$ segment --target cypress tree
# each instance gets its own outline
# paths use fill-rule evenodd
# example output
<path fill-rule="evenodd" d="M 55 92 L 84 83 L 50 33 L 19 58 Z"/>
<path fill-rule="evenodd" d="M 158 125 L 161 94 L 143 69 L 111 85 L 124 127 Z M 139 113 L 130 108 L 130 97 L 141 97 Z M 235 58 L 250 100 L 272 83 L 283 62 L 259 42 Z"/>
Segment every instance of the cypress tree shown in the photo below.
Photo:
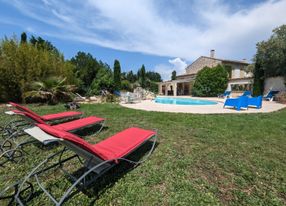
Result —
<path fill-rule="evenodd" d="M 142 88 L 145 88 L 146 86 L 146 72 L 144 64 L 143 64 L 141 68 L 138 73 L 139 82 Z"/>
<path fill-rule="evenodd" d="M 176 80 L 176 72 L 175 69 L 172 73 L 171 80 Z"/>
<path fill-rule="evenodd" d="M 27 36 L 25 32 L 22 32 L 21 37 L 21 43 L 27 43 Z"/>
<path fill-rule="evenodd" d="M 113 78 L 115 90 L 120 90 L 121 86 L 121 69 L 120 62 L 117 60 L 115 60 L 114 63 L 114 80 Z"/>

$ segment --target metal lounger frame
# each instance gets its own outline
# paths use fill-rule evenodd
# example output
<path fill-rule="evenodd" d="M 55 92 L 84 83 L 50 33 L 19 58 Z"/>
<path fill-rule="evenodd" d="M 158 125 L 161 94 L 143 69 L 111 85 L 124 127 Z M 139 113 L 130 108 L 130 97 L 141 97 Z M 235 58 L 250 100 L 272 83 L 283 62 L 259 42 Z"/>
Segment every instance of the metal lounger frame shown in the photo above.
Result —
<path fill-rule="evenodd" d="M 23 206 L 24 204 L 21 198 L 21 194 L 23 190 L 27 191 L 30 187 L 31 193 L 27 197 L 31 197 L 33 192 L 33 188 L 32 184 L 28 181 L 30 178 L 35 177 L 37 183 L 40 188 L 49 198 L 56 206 L 62 205 L 66 200 L 69 195 L 76 186 L 80 186 L 82 188 L 88 187 L 91 184 L 95 182 L 95 181 L 109 170 L 115 166 L 117 161 L 126 161 L 135 165 L 136 166 L 140 164 L 146 160 L 152 153 L 154 151 L 157 140 L 157 131 L 156 133 L 143 142 L 137 147 L 122 158 L 114 159 L 105 161 L 95 155 L 68 141 L 58 141 L 65 146 L 63 150 L 52 155 L 51 155 L 34 168 L 24 179 L 23 181 L 8 187 L 0 193 L 0 199 L 11 198 L 11 196 L 3 197 L 2 196 L 6 191 L 13 187 L 15 188 L 14 199 L 18 204 Z M 46 190 L 40 181 L 38 175 L 46 171 L 55 167 L 58 166 L 65 174 L 71 178 L 74 182 L 65 192 L 60 199 L 61 200 L 56 200 L 51 193 Z M 64 163 L 74 158 L 78 158 L 81 163 L 85 165 L 86 171 L 78 179 L 69 173 L 62 167 Z M 143 160 L 136 162 L 125 158 L 152 138 L 154 139 L 151 148 L 148 153 Z M 38 170 L 41 166 L 46 164 L 50 160 L 57 156 L 59 156 L 58 162 L 44 169 Z M 76 154 L 62 160 L 63 153 L 69 149 L 76 153 Z M 88 181 L 86 181 L 85 177 L 93 172 L 98 175 Z M 81 161 L 80 157 L 86 161 L 84 163 Z M 25 187 L 26 182 L 29 186 L 29 188 Z"/>
<path fill-rule="evenodd" d="M 24 118 L 21 120 L 13 120 L 8 123 L 4 128 L 4 132 L 8 125 L 12 126 L 16 128 L 9 132 L 9 136 L 8 136 L 1 142 L 0 147 L 0 161 L 2 157 L 6 158 L 6 160 L 2 162 L 0 162 L 0 166 L 3 166 L 8 161 L 13 161 L 17 163 L 19 163 L 23 158 L 25 153 L 22 147 L 28 144 L 30 144 L 38 142 L 37 140 L 33 139 L 26 140 L 19 143 L 15 140 L 22 136 L 27 134 L 23 131 L 26 129 L 31 127 L 35 125 L 36 122 L 32 119 L 28 117 L 23 114 L 16 114 Z M 106 119 L 102 121 L 98 122 L 94 124 L 87 125 L 83 127 L 69 131 L 69 132 L 73 133 L 78 131 L 84 129 L 97 125 L 101 125 L 101 126 L 98 131 L 94 134 L 94 136 L 98 135 L 104 127 Z M 21 123 L 19 124 L 14 124 L 16 123 Z M 17 127 L 22 127 L 20 129 Z M 14 147 L 12 146 L 15 145 Z"/>

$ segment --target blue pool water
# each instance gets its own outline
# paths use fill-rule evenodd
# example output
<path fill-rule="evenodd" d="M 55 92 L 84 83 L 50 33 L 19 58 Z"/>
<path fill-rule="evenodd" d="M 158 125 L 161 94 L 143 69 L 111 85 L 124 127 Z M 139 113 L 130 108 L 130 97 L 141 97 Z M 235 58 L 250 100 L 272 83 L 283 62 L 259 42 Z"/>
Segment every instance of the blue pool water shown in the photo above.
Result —
<path fill-rule="evenodd" d="M 202 100 L 190 98 L 183 98 L 165 97 L 156 97 L 155 100 L 156 103 L 167 104 L 185 105 L 214 105 L 218 103 L 214 101 L 205 100 Z"/>

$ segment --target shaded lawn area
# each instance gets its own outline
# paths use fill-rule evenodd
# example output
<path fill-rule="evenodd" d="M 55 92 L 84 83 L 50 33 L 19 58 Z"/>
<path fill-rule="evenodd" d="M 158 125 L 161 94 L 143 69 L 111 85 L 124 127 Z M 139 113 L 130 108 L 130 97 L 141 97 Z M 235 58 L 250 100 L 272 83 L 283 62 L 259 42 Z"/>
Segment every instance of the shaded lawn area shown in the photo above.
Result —
<path fill-rule="evenodd" d="M 286 110 L 268 114 L 246 114 L 200 115 L 148 112 L 129 109 L 113 104 L 99 104 L 97 105 L 82 105 L 81 109 L 87 116 L 92 115 L 107 118 L 106 124 L 108 128 L 104 130 L 95 138 L 91 136 L 85 137 L 89 142 L 95 143 L 122 130 L 132 126 L 137 126 L 148 129 L 156 128 L 159 132 L 159 143 L 154 153 L 146 162 L 127 172 L 123 172 L 127 165 L 123 163 L 113 169 L 92 188 L 89 196 L 82 192 L 78 193 L 65 204 L 68 205 L 178 205 L 286 205 Z M 24 162 L 19 165 L 8 163 L 5 168 L 0 168 L 0 189 L 26 174 L 31 168 L 42 160 L 48 155 L 59 150 L 61 146 L 42 149 L 35 145 L 29 145 L 24 148 L 28 153 Z M 47 187 L 53 187 L 55 194 L 62 194 L 62 188 L 70 184 L 61 172 L 55 172 L 46 177 L 42 177 L 43 181 L 47 183 Z M 28 105 L 34 110 L 42 114 L 63 111 L 63 105 L 53 106 L 44 106 Z M 31 206 L 41 204 L 48 199 L 43 195 L 39 195 L 30 202 Z M 70 163 L 69 167 L 76 167 L 78 163 Z"/>

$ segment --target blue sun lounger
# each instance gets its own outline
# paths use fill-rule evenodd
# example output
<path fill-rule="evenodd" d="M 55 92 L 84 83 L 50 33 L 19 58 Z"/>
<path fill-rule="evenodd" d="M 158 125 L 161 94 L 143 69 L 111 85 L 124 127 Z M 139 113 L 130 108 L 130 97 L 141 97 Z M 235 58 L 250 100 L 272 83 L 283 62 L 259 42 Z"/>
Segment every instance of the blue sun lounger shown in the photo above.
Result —
<path fill-rule="evenodd" d="M 231 93 L 231 91 L 226 91 L 222 94 L 219 94 L 218 97 L 221 98 L 229 98 Z"/>
<path fill-rule="evenodd" d="M 121 96 L 121 92 L 117 90 L 112 93 L 117 96 Z"/>
<path fill-rule="evenodd" d="M 224 108 L 227 107 L 234 108 L 238 111 L 240 111 L 241 108 L 248 109 L 248 97 L 246 96 L 241 96 L 237 98 L 230 98 L 226 99 L 225 103 L 224 104 Z"/>
<path fill-rule="evenodd" d="M 273 101 L 274 98 L 277 93 L 279 93 L 279 91 L 274 91 L 272 90 L 268 92 L 268 94 L 263 97 L 264 99 L 269 101 Z"/>
<path fill-rule="evenodd" d="M 262 96 L 260 96 L 256 97 L 248 98 L 248 107 L 254 107 L 258 109 L 260 109 L 262 106 Z"/>
<path fill-rule="evenodd" d="M 243 91 L 245 92 L 240 96 L 251 96 L 251 91 L 245 90 L 247 91 Z"/>

